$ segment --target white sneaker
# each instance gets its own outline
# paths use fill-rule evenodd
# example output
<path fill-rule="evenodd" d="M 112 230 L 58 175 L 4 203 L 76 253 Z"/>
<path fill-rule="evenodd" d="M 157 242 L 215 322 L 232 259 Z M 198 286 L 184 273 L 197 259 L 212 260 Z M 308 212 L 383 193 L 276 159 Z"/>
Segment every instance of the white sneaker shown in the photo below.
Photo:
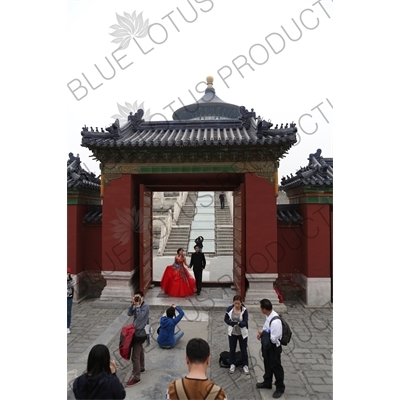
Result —
<path fill-rule="evenodd" d="M 247 365 L 245 365 L 244 367 L 243 365 L 243 370 L 246 375 L 249 375 L 249 369 Z"/>
<path fill-rule="evenodd" d="M 67 334 L 70 334 L 70 328 L 67 328 Z"/>
<path fill-rule="evenodd" d="M 233 374 L 235 371 L 235 365 L 233 364 L 231 364 L 229 372 L 231 373 L 229 374 Z"/>

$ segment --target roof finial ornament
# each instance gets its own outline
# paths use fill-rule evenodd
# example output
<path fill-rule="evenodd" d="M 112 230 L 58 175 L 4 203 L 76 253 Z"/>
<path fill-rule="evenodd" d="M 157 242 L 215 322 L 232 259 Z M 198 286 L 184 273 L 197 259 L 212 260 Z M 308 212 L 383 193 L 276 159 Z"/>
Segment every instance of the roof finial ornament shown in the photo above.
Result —
<path fill-rule="evenodd" d="M 207 86 L 208 88 L 212 88 L 213 86 L 213 82 L 214 78 L 211 76 L 207 76 L 206 80 L 207 82 Z"/>

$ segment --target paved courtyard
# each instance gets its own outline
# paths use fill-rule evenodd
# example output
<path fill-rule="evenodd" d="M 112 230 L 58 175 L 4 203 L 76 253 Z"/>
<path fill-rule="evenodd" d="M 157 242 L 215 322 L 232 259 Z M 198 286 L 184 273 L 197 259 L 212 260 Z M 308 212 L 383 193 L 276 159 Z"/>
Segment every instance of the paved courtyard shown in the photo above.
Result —
<path fill-rule="evenodd" d="M 224 387 L 230 400 L 272 399 L 273 390 L 255 388 L 256 382 L 262 380 L 263 366 L 260 350 L 260 342 L 256 339 L 257 329 L 263 325 L 265 318 L 256 306 L 251 306 L 249 312 L 249 335 L 250 375 L 246 376 L 240 367 L 231 376 L 227 369 L 221 368 L 218 363 L 219 353 L 228 349 L 227 326 L 223 321 L 225 308 L 231 303 L 234 292 L 228 288 L 205 288 L 200 296 L 193 296 L 183 299 L 171 298 L 167 296 L 157 286 L 148 290 L 145 300 L 150 304 L 150 321 L 155 333 L 159 319 L 169 305 L 173 303 L 181 305 L 186 315 L 177 327 L 185 332 L 183 338 L 173 350 L 160 349 L 154 339 L 145 350 L 146 370 L 141 376 L 141 382 L 137 386 L 126 388 L 127 399 L 143 400 L 164 399 L 168 384 L 173 380 L 183 376 L 188 372 L 185 360 L 185 347 L 188 340 L 193 337 L 202 337 L 209 342 L 211 349 L 211 364 L 207 375 L 217 384 Z M 333 335 L 333 309 L 331 304 L 319 309 L 306 308 L 299 302 L 287 302 L 287 312 L 283 315 L 289 323 L 293 332 L 292 342 L 283 349 L 282 362 L 285 372 L 286 391 L 282 399 L 292 400 L 299 399 L 333 399 L 332 369 Z M 88 353 L 94 344 L 101 343 L 108 345 L 113 358 L 117 361 L 117 374 L 123 384 L 128 380 L 131 370 L 131 363 L 119 357 L 118 346 L 121 327 L 131 321 L 126 312 L 130 301 L 102 301 L 98 299 L 89 299 L 78 304 L 74 302 L 71 331 L 67 338 L 68 355 L 67 368 L 67 399 L 74 399 L 71 387 L 73 380 L 85 370 Z"/>

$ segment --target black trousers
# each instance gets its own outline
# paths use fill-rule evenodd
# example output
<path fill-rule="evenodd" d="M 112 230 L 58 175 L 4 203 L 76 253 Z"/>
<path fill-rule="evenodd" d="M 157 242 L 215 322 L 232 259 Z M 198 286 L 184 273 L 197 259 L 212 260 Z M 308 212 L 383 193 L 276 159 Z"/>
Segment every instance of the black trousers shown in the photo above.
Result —
<path fill-rule="evenodd" d="M 203 270 L 202 268 L 196 269 L 198 268 L 193 267 L 194 274 L 196 282 L 196 287 L 198 292 L 201 291 L 202 287 L 202 274 Z"/>
<path fill-rule="evenodd" d="M 248 366 L 248 357 L 247 346 L 248 338 L 243 338 L 242 335 L 235 335 L 231 334 L 233 335 L 228 335 L 229 347 L 229 351 L 230 355 L 229 360 L 230 360 L 230 364 L 235 364 L 236 358 L 236 354 L 237 342 L 239 342 L 239 345 L 242 357 L 242 363 L 243 367 L 244 365 Z"/>
<path fill-rule="evenodd" d="M 268 350 L 263 353 L 264 367 L 265 372 L 263 377 L 266 384 L 271 385 L 272 383 L 273 375 L 275 376 L 276 386 L 276 390 L 283 393 L 285 391 L 284 378 L 284 372 L 283 368 L 281 364 L 281 359 L 282 347 L 280 346 L 278 347 L 274 344 L 268 348 Z"/>

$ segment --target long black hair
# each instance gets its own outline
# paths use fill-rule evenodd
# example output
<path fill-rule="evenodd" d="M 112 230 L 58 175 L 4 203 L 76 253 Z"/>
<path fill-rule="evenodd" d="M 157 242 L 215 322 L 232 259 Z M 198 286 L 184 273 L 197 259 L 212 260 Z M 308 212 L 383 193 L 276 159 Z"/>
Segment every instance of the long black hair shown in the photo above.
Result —
<path fill-rule="evenodd" d="M 90 351 L 88 356 L 87 367 L 87 373 L 91 376 L 95 376 L 99 374 L 104 371 L 111 374 L 110 365 L 110 353 L 108 347 L 102 344 L 96 344 Z"/>

